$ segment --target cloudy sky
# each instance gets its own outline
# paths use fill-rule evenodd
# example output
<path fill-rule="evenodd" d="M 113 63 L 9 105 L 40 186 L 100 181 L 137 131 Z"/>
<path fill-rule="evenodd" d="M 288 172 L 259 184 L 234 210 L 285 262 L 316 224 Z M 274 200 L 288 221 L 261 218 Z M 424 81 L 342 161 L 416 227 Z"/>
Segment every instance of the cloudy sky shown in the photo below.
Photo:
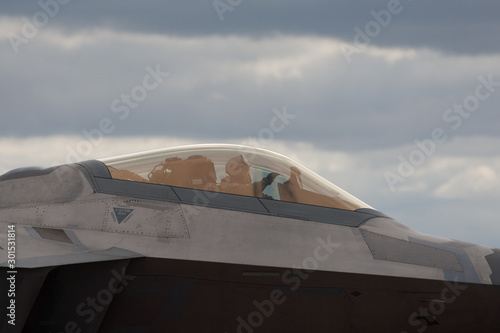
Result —
<path fill-rule="evenodd" d="M 46 166 L 182 144 L 219 142 L 258 145 L 290 156 L 374 207 L 420 231 L 500 248 L 500 218 L 497 207 L 500 203 L 500 26 L 498 1 L 424 1 L 294 1 L 227 0 L 205 1 L 116 1 L 46 0 L 34 1 L 2 0 L 0 7 L 0 99 L 0 173 L 25 165 Z"/>

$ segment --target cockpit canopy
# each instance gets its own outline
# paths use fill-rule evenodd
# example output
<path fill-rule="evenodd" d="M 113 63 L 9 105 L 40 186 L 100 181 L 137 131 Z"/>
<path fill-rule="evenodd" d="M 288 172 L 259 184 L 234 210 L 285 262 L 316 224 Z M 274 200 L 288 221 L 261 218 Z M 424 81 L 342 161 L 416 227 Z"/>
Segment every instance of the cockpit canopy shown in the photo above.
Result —
<path fill-rule="evenodd" d="M 101 160 L 110 171 L 112 178 L 137 182 L 141 182 L 256 197 L 291 202 L 349 210 L 371 207 L 294 161 L 282 155 L 267 150 L 245 146 L 231 145 L 193 145 L 145 152 L 105 159 Z"/>

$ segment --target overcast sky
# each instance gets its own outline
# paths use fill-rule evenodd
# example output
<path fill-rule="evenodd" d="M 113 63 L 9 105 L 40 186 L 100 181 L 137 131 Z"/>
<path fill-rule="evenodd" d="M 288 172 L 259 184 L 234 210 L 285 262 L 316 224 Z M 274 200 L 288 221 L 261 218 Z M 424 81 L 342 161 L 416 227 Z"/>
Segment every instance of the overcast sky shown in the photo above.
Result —
<path fill-rule="evenodd" d="M 420 231 L 500 248 L 500 219 L 496 208 L 500 201 L 500 26 L 498 1 L 357 1 L 265 1 L 233 0 L 207 1 L 111 1 L 45 0 L 35 1 L 3 0 L 0 4 L 0 98 L 0 173 L 26 165 L 45 166 L 180 144 L 219 142 L 258 145 L 293 157 L 367 203 Z"/>

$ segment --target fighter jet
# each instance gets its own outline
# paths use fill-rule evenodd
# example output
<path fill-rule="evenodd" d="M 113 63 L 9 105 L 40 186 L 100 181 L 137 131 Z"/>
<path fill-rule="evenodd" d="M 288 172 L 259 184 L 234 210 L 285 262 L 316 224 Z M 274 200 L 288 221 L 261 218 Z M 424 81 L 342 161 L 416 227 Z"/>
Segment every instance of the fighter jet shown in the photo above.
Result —
<path fill-rule="evenodd" d="M 38 168 L 17 169 L 0 176 L 0 222 L 1 308 L 7 311 L 0 322 L 0 332 L 138 332 L 218 332 L 222 333 L 295 332 L 331 333 L 336 332 L 420 332 L 500 332 L 500 250 L 420 233 L 377 210 L 314 173 L 294 160 L 268 150 L 236 145 L 193 145 L 157 150 L 42 169 Z"/>

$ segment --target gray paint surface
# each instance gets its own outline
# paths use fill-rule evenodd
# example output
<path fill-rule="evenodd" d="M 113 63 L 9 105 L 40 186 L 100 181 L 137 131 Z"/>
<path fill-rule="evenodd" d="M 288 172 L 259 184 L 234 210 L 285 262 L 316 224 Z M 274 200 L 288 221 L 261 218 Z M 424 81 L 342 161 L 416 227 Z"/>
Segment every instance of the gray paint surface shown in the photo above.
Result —
<path fill-rule="evenodd" d="M 437 248 L 395 238 L 371 232 L 364 230 L 360 230 L 373 255 L 374 259 L 388 261 L 424 266 L 434 267 L 444 269 L 463 272 L 463 268 L 455 253 Z"/>

